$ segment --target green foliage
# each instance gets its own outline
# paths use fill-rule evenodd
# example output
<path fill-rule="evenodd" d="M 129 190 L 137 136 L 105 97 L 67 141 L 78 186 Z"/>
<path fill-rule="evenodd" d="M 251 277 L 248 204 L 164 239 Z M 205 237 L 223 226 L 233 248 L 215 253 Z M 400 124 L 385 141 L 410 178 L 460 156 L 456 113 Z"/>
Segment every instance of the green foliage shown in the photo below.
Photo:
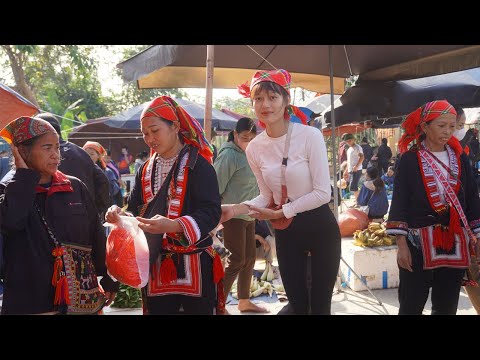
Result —
<path fill-rule="evenodd" d="M 107 109 L 101 91 L 101 85 L 98 80 L 96 63 L 92 56 L 93 46 L 77 45 L 14 45 L 13 47 L 16 51 L 15 55 L 18 65 L 22 66 L 27 84 L 31 88 L 37 99 L 41 109 L 60 115 L 66 113 L 68 107 L 82 98 L 82 108 L 70 109 L 73 113 L 73 118 L 77 119 L 80 113 L 84 112 L 89 119 L 107 115 Z"/>
<path fill-rule="evenodd" d="M 166 95 L 176 98 L 184 98 L 188 99 L 188 96 L 185 92 L 178 89 L 138 89 L 136 83 L 129 83 L 127 84 L 123 84 L 121 92 L 117 94 L 113 94 L 105 99 L 104 100 L 105 106 L 106 104 L 108 114 L 115 114 L 130 108 L 152 100 L 156 97 Z M 122 59 L 127 59 L 135 55 L 148 48 L 150 45 L 138 45 L 136 46 L 131 46 L 123 49 L 122 54 Z M 121 77 L 121 70 L 116 68 L 116 76 Z"/>
<path fill-rule="evenodd" d="M 215 108 L 220 110 L 220 109 L 224 108 L 239 114 L 254 118 L 255 116 L 250 99 L 232 99 L 228 97 L 224 97 L 216 101 Z"/>
<path fill-rule="evenodd" d="M 15 45 L 14 47 L 15 49 L 28 54 L 33 53 L 38 49 L 38 46 L 36 45 Z"/>
<path fill-rule="evenodd" d="M 138 308 L 142 307 L 142 301 L 140 289 L 136 289 L 120 283 L 119 291 L 116 295 L 116 298 L 111 306 L 118 308 Z"/>

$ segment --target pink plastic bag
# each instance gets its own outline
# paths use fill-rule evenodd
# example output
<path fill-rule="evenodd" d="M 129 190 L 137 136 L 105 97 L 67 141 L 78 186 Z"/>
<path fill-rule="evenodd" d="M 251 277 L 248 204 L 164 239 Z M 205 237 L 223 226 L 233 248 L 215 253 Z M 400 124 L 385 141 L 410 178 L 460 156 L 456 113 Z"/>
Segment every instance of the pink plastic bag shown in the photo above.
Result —
<path fill-rule="evenodd" d="M 144 232 L 138 226 L 138 221 L 135 217 L 120 216 L 120 221 L 114 224 L 106 223 L 103 225 L 113 227 L 107 238 L 106 259 L 106 263 L 108 274 L 114 279 L 128 286 L 140 289 L 146 285 L 148 281 L 149 271 L 149 253 L 148 244 Z"/>

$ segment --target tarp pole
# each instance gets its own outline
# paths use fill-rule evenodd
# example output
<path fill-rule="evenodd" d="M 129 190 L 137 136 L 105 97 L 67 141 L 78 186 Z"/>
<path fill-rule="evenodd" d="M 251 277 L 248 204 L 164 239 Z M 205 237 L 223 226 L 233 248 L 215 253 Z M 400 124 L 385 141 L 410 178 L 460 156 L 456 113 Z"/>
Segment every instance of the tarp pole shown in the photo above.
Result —
<path fill-rule="evenodd" d="M 335 124 L 334 103 L 335 99 L 334 98 L 333 71 L 333 56 L 332 45 L 329 45 L 329 66 L 330 86 L 330 90 L 331 112 L 330 110 L 331 118 L 331 122 L 332 134 L 331 138 L 332 142 L 332 151 L 333 173 L 334 205 L 334 214 L 338 222 L 338 201 L 337 174 L 337 164 L 336 140 L 335 130 L 336 130 Z"/>
<path fill-rule="evenodd" d="M 204 129 L 206 137 L 209 142 L 211 139 L 212 109 L 212 104 L 213 88 L 214 66 L 214 45 L 207 45 L 206 73 L 206 90 L 204 122 Z"/>

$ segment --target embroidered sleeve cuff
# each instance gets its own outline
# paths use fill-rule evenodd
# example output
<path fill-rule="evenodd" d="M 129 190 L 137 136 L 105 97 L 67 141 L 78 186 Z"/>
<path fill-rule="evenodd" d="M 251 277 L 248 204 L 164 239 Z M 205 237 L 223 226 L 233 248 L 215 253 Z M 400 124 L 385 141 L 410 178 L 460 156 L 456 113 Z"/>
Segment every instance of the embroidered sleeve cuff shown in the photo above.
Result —
<path fill-rule="evenodd" d="M 190 216 L 183 216 L 181 217 L 176 219 L 176 221 L 178 221 L 182 227 L 184 231 L 185 236 L 191 245 L 192 244 L 199 240 L 201 236 L 201 233 L 198 225 L 194 219 Z"/>
<path fill-rule="evenodd" d="M 408 235 L 408 231 L 406 231 L 399 229 L 388 229 L 384 232 L 388 235 L 393 235 L 393 236 L 397 235 L 401 235 L 406 236 Z"/>
<path fill-rule="evenodd" d="M 389 235 L 402 235 L 407 236 L 408 234 L 408 224 L 404 222 L 396 221 L 387 221 L 386 226 L 386 234 Z"/>
<path fill-rule="evenodd" d="M 287 203 L 283 205 L 282 204 L 282 209 L 284 214 L 287 219 L 294 217 L 296 214 L 293 209 L 293 207 L 291 203 Z"/>

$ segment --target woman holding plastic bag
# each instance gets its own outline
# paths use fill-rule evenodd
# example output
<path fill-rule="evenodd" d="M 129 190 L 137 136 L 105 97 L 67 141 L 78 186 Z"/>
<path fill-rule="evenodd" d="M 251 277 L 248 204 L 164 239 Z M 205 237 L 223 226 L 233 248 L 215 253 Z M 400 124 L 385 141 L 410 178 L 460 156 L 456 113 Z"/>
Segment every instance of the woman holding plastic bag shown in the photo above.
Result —
<path fill-rule="evenodd" d="M 153 155 L 140 168 L 136 175 L 135 184 L 128 198 L 127 214 L 136 216 L 140 222 L 139 226 L 145 231 L 150 252 L 150 272 L 148 284 L 142 289 L 144 314 L 177 314 L 182 307 L 185 314 L 208 314 L 223 313 L 225 302 L 222 289 L 223 269 L 220 258 L 212 246 L 212 239 L 209 233 L 219 223 L 221 212 L 221 204 L 216 175 L 212 163 L 213 150 L 205 137 L 201 125 L 171 98 L 167 96 L 162 96 L 153 100 L 144 110 L 141 116 L 141 128 L 146 144 L 151 148 Z M 120 208 L 114 205 L 107 211 L 106 220 L 111 223 L 117 222 L 122 212 Z"/>

